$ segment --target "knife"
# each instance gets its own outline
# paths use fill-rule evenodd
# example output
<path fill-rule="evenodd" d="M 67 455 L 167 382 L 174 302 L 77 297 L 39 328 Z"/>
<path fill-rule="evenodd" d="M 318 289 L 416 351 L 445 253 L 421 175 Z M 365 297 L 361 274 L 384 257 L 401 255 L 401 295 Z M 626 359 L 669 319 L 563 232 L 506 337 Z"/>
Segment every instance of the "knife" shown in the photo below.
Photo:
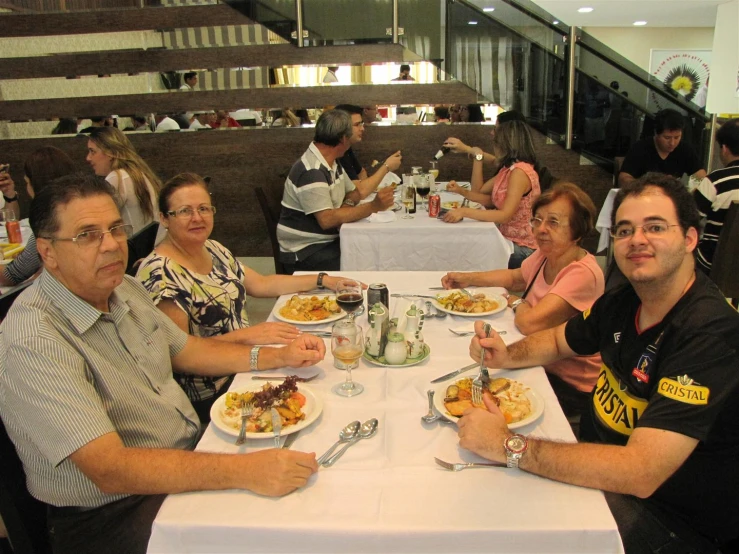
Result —
<path fill-rule="evenodd" d="M 287 436 L 286 440 L 282 446 L 283 449 L 289 449 L 300 433 L 300 431 L 297 431 Z"/>
<path fill-rule="evenodd" d="M 278 449 L 280 448 L 280 436 L 282 425 L 281 416 L 274 406 L 271 410 L 271 417 L 273 429 L 274 437 L 274 447 Z"/>
<path fill-rule="evenodd" d="M 449 373 L 441 376 L 430 381 L 432 383 L 436 383 L 441 382 L 447 380 L 468 370 L 478 367 L 479 365 L 478 363 L 474 363 Z"/>

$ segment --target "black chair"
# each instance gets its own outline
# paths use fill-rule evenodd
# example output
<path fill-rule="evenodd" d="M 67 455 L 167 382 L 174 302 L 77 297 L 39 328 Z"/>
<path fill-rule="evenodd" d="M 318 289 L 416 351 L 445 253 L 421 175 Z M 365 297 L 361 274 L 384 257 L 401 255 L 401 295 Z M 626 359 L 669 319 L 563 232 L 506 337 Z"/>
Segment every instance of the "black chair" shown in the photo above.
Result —
<path fill-rule="evenodd" d="M 14 446 L 8 435 L 3 422 L 0 420 L 0 513 L 8 533 L 8 538 L 14 554 L 51 554 L 46 523 L 46 514 L 47 506 L 31 496 L 26 487 L 26 476 Z"/>
<path fill-rule="evenodd" d="M 4 319 L 13 303 L 16 299 L 33 281 L 28 281 L 23 283 L 9 292 L 0 296 L 0 321 Z"/>
<path fill-rule="evenodd" d="M 128 275 L 135 276 L 139 261 L 149 255 L 154 248 L 155 242 L 159 227 L 159 223 L 155 221 L 150 223 L 135 234 L 128 240 L 128 262 L 126 272 Z"/>
<path fill-rule="evenodd" d="M 732 304 L 736 309 L 739 305 L 739 203 L 733 201 L 726 215 L 712 263 L 710 277 L 726 297 L 732 299 Z"/>
<path fill-rule="evenodd" d="M 274 201 L 270 202 L 264 189 L 260 187 L 255 187 L 255 193 L 263 214 L 267 228 L 268 234 L 271 242 L 276 274 L 288 274 L 283 264 L 280 260 L 280 250 L 277 238 L 276 231 L 277 224 L 279 220 L 281 208 L 281 204 Z"/>

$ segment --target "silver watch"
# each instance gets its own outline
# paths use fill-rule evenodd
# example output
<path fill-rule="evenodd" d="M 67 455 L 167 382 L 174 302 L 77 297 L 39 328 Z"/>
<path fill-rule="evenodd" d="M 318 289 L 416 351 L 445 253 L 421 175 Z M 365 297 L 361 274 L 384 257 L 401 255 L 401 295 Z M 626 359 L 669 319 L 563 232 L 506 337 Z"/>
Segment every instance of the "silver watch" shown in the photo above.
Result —
<path fill-rule="evenodd" d="M 512 302 L 512 303 L 510 307 L 514 312 L 514 314 L 516 310 L 521 304 L 526 303 L 526 299 L 520 298 Z"/>
<path fill-rule="evenodd" d="M 528 448 L 528 442 L 526 437 L 520 434 L 513 434 L 503 441 L 507 459 L 507 467 L 518 469 L 521 458 Z"/>

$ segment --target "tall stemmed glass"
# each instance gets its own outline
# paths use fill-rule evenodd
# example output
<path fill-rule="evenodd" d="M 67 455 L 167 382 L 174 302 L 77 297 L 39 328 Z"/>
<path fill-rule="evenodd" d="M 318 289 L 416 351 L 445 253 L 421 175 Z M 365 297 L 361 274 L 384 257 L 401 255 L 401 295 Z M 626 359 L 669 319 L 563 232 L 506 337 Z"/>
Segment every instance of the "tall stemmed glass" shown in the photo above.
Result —
<path fill-rule="evenodd" d="M 413 205 L 416 192 L 414 186 L 411 184 L 404 184 L 401 193 L 401 200 L 404 206 L 405 210 L 405 215 L 401 218 L 406 219 L 414 219 L 414 215 L 410 215 L 409 210 Z"/>
<path fill-rule="evenodd" d="M 342 279 L 337 283 L 336 290 L 336 302 L 344 311 L 348 313 L 352 322 L 354 321 L 355 313 L 363 304 L 363 291 L 361 282 L 349 279 Z"/>
<path fill-rule="evenodd" d="M 364 340 L 362 328 L 354 323 L 353 320 L 344 320 L 336 323 L 332 328 L 331 349 L 334 359 L 334 366 L 340 369 L 346 369 L 347 373 L 345 382 L 339 383 L 332 388 L 332 392 L 340 396 L 351 397 L 359 394 L 364 391 L 364 386 L 352 380 L 351 370 L 358 367 L 358 361 L 364 350 Z"/>

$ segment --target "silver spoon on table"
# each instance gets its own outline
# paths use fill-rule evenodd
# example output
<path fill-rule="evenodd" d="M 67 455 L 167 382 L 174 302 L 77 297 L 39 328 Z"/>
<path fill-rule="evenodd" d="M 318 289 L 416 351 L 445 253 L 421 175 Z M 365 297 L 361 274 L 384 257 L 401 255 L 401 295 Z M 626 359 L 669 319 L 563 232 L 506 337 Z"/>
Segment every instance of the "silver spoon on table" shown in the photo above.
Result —
<path fill-rule="evenodd" d="M 340 444 L 348 443 L 358 435 L 361 425 L 359 421 L 355 420 L 344 427 L 339 434 L 339 440 L 334 443 L 322 456 L 318 458 L 317 463 L 320 464 L 328 458 Z"/>
<path fill-rule="evenodd" d="M 431 389 L 427 390 L 428 404 L 428 413 L 420 418 L 426 423 L 431 423 L 437 420 L 440 416 L 434 413 L 433 406 L 433 400 L 435 391 Z"/>
<path fill-rule="evenodd" d="M 377 431 L 379 423 L 375 417 L 362 424 L 358 434 L 339 451 L 321 464 L 324 467 L 330 467 L 347 451 L 349 447 L 363 439 L 368 439 L 375 435 Z"/>

